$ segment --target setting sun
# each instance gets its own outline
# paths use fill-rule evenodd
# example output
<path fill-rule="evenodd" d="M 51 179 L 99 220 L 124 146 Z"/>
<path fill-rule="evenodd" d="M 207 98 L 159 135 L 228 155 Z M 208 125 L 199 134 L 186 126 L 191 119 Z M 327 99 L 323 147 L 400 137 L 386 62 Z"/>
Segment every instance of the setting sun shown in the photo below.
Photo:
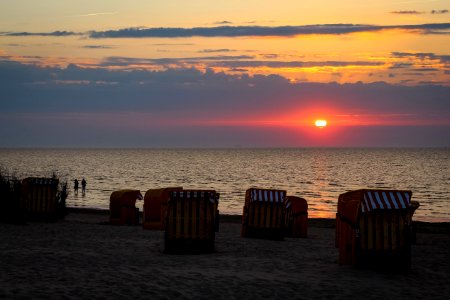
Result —
<path fill-rule="evenodd" d="M 319 119 L 315 121 L 315 126 L 321 128 L 322 128 L 327 126 L 327 121 L 325 120 Z"/>

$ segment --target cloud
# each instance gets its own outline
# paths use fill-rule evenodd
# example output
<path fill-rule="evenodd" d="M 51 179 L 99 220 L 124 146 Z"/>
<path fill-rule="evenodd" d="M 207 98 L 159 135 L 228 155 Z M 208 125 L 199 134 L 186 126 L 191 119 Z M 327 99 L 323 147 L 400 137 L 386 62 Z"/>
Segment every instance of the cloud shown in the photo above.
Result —
<path fill-rule="evenodd" d="M 100 31 L 91 31 L 88 35 L 92 38 L 164 38 L 187 37 L 201 36 L 202 37 L 231 37 L 254 36 L 282 36 L 287 37 L 299 35 L 322 34 L 332 34 L 336 35 L 360 32 L 366 32 L 393 29 L 399 29 L 411 31 L 419 31 L 422 33 L 428 33 L 431 31 L 437 31 L 450 29 L 450 23 L 433 23 L 429 24 L 409 25 L 394 25 L 390 26 L 355 24 L 331 24 L 315 25 L 270 27 L 262 26 L 230 26 L 208 27 L 182 28 L 129 28 L 116 30 Z"/>
<path fill-rule="evenodd" d="M 400 11 L 393 11 L 389 13 L 396 14 L 414 14 L 412 15 L 417 14 L 423 14 L 426 12 L 422 12 L 414 10 L 404 10 Z"/>
<path fill-rule="evenodd" d="M 224 20 L 225 21 L 222 21 L 214 22 L 215 25 L 227 25 L 232 24 L 232 22 Z"/>
<path fill-rule="evenodd" d="M 141 66 L 145 65 L 164 66 L 182 66 L 186 64 L 194 64 L 199 62 L 210 61 L 223 61 L 232 60 L 253 59 L 253 56 L 243 55 L 230 56 L 222 55 L 216 55 L 218 56 L 213 56 L 176 58 L 161 58 L 155 59 L 123 57 L 113 56 L 104 58 L 99 66 L 104 67 L 111 67 L 113 66 L 118 67 L 122 66 L 123 67 L 135 65 L 139 65 Z"/>
<path fill-rule="evenodd" d="M 278 61 L 256 60 L 242 60 L 238 61 L 219 61 L 211 64 L 212 66 L 216 66 L 232 68 L 245 68 L 258 67 L 281 68 L 296 68 L 323 67 L 336 67 L 359 66 L 381 66 L 385 64 L 384 62 L 358 61 L 324 61 L 320 62 L 302 61 Z"/>
<path fill-rule="evenodd" d="M 448 9 L 445 9 L 441 10 L 433 10 L 432 9 L 431 14 L 445 14 L 449 13 L 449 10 Z"/>
<path fill-rule="evenodd" d="M 55 31 L 47 33 L 43 32 L 17 32 L 5 32 L 1 34 L 0 35 L 7 36 L 52 36 L 57 37 L 74 36 L 83 35 L 82 33 L 78 33 L 69 31 Z"/>
<path fill-rule="evenodd" d="M 82 46 L 82 48 L 91 49 L 111 49 L 115 48 L 114 46 L 106 45 L 86 45 Z"/>
<path fill-rule="evenodd" d="M 52 67 L 41 67 L 9 61 L 0 61 L 0 85 L 2 92 L 0 111 L 30 112 L 45 111 L 74 112 L 127 111 L 163 113 L 165 111 L 175 111 L 196 118 L 196 113 L 219 118 L 238 115 L 247 116 L 264 112 L 271 114 L 281 111 L 288 112 L 295 108 L 311 105 L 321 105 L 350 109 L 371 110 L 379 112 L 400 112 L 411 111 L 421 114 L 431 111 L 444 114 L 449 118 L 450 108 L 448 101 L 450 87 L 438 86 L 420 86 L 414 87 L 396 86 L 383 83 L 361 84 L 349 84 L 293 83 L 281 76 L 276 75 L 234 76 L 210 71 L 202 72 L 194 68 L 184 69 L 169 69 L 165 71 L 86 69 L 71 65 L 64 69 Z"/>
<path fill-rule="evenodd" d="M 401 62 L 403 63 L 395 63 L 391 66 L 388 68 L 393 69 L 404 69 L 412 67 L 415 64 L 411 63 L 405 63 Z"/>
<path fill-rule="evenodd" d="M 225 49 L 204 49 L 197 52 L 202 53 L 212 53 L 229 52 L 235 52 L 238 50 L 229 49 L 223 48 Z"/>
<path fill-rule="evenodd" d="M 82 17 L 91 17 L 105 15 L 113 15 L 119 13 L 117 12 L 101 12 L 97 13 L 92 13 L 80 15 L 78 16 Z"/>
<path fill-rule="evenodd" d="M 405 58 L 414 58 L 422 60 L 437 60 L 442 63 L 446 64 L 450 63 L 450 55 L 438 55 L 433 53 L 415 52 L 392 52 L 392 56 L 394 57 Z"/>
<path fill-rule="evenodd" d="M 307 146 L 312 144 L 293 143 L 294 140 L 306 141 L 307 137 L 300 132 L 295 122 L 305 122 L 306 114 L 325 108 L 333 113 L 335 123 L 351 117 L 376 126 L 391 124 L 383 130 L 365 126 L 358 128 L 361 144 L 377 134 L 389 134 L 396 132 L 403 145 L 415 145 L 420 131 L 429 143 L 419 145 L 448 145 L 448 129 L 450 125 L 449 87 L 425 82 L 420 86 L 392 85 L 380 82 L 367 84 L 307 83 L 293 83 L 279 75 L 229 75 L 208 70 L 203 72 L 193 68 L 159 71 L 82 68 L 70 64 L 67 68 L 41 67 L 10 61 L 5 58 L 0 62 L 0 146 L 52 145 L 79 146 L 230 146 L 238 144 L 249 146 Z M 343 146 L 354 145 L 348 135 Z M 124 58 L 112 58 L 111 62 L 130 61 Z M 335 134 L 340 138 L 344 136 L 344 132 Z"/>
<path fill-rule="evenodd" d="M 279 26 L 275 27 L 263 26 L 228 26 L 206 27 L 182 28 L 149 28 L 139 27 L 114 30 L 100 31 L 92 31 L 85 33 L 81 33 L 66 31 L 56 31 L 47 33 L 43 32 L 4 32 L 0 34 L 4 36 L 51 36 L 58 37 L 86 35 L 92 39 L 109 38 L 188 38 L 197 36 L 202 37 L 244 37 L 248 36 L 263 37 L 291 37 L 301 35 L 339 35 L 362 32 L 374 32 L 384 30 L 406 30 L 414 33 L 427 34 L 449 34 L 444 31 L 450 29 L 450 23 L 431 23 L 429 24 L 401 25 L 377 25 L 355 24 L 328 24 L 293 26 Z"/>
<path fill-rule="evenodd" d="M 410 14 L 411 15 L 425 14 L 428 13 L 424 11 L 410 10 L 401 10 L 399 11 L 392 11 L 389 13 L 395 14 L 406 15 Z M 445 14 L 449 12 L 449 10 L 445 9 L 441 10 L 434 10 L 430 11 L 430 14 Z"/>

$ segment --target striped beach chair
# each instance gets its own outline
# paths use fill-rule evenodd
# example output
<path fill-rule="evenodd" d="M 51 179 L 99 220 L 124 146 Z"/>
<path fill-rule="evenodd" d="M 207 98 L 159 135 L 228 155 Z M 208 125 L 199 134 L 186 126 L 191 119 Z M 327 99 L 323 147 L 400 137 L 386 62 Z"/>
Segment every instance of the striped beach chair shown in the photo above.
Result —
<path fill-rule="evenodd" d="M 109 220 L 111 225 L 139 225 L 139 208 L 135 207 L 136 200 L 142 200 L 143 198 L 139 190 L 129 189 L 124 189 L 122 190 L 114 191 L 110 197 L 110 216 Z"/>
<path fill-rule="evenodd" d="M 47 178 L 30 177 L 22 179 L 20 209 L 27 214 L 26 218 L 34 220 L 55 221 L 60 217 L 59 197 L 58 190 L 59 180 L 56 178 Z"/>
<path fill-rule="evenodd" d="M 412 192 L 400 190 L 363 189 L 340 194 L 338 201 L 338 211 L 336 217 L 336 246 L 339 250 L 339 261 L 340 265 L 369 266 L 397 269 L 410 269 L 411 261 L 412 227 L 412 216 L 419 203 L 411 200 Z"/>
<path fill-rule="evenodd" d="M 212 190 L 183 190 L 181 191 L 171 191 L 169 199 L 166 214 L 164 242 L 164 251 L 167 253 L 207 253 L 214 252 L 215 240 L 215 233 L 218 226 L 218 208 L 219 194 Z"/>
<path fill-rule="evenodd" d="M 151 230 L 163 230 L 168 201 L 171 191 L 180 191 L 184 189 L 181 187 L 168 187 L 166 188 L 150 189 L 146 192 L 144 197 L 143 216 L 143 220 L 142 224 L 144 229 Z"/>
<path fill-rule="evenodd" d="M 251 188 L 246 191 L 245 202 L 243 210 L 242 229 L 241 233 L 242 237 L 251 237 L 282 240 L 287 226 L 286 209 L 286 190 L 267 189 Z"/>

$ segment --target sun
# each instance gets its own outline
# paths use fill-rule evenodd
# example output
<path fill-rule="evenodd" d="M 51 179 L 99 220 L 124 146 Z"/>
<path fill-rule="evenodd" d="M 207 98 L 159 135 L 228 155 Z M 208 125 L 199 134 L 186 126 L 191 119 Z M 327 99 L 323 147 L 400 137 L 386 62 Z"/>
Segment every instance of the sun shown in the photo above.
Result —
<path fill-rule="evenodd" d="M 315 121 L 315 126 L 321 128 L 323 128 L 327 126 L 327 121 L 323 119 L 319 119 Z"/>

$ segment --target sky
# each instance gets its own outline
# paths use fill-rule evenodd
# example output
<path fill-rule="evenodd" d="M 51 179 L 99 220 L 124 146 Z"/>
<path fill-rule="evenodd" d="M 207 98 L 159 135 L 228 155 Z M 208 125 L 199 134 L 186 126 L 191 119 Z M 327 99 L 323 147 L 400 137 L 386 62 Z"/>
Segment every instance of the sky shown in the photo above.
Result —
<path fill-rule="evenodd" d="M 0 147 L 205 147 L 209 148 L 238 147 L 450 147 L 450 1 L 446 0 L 340 0 L 282 0 L 214 1 L 80 0 L 76 1 L 58 0 L 0 0 Z M 328 126 L 321 128 L 313 125 L 316 119 L 326 119 Z"/>

